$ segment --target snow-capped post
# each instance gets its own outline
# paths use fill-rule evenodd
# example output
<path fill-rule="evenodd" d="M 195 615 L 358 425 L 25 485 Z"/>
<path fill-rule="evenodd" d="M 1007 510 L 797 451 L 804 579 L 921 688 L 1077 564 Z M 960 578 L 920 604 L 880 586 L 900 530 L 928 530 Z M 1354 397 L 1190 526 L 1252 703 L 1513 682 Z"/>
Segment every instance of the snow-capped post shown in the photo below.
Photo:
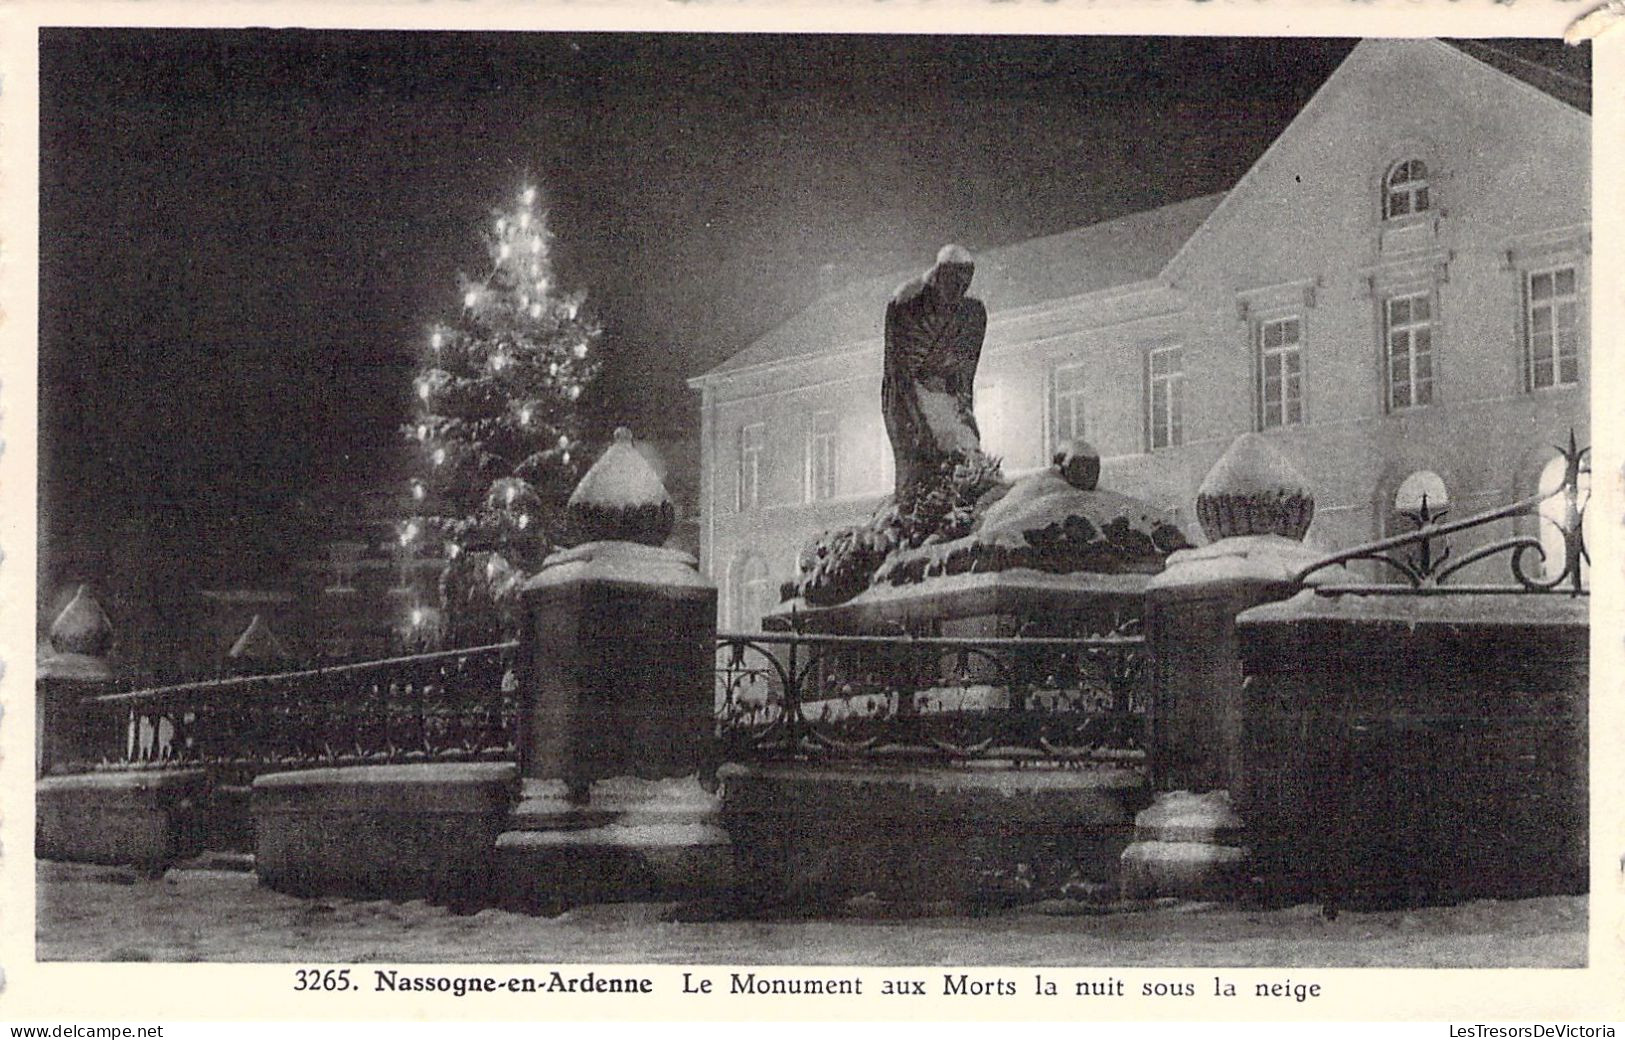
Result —
<path fill-rule="evenodd" d="M 1146 590 L 1145 627 L 1152 666 L 1156 725 L 1154 761 L 1160 788 L 1204 791 L 1229 787 L 1239 771 L 1241 666 L 1236 649 L 1235 616 L 1250 606 L 1292 596 L 1299 588 L 1292 580 L 1297 571 L 1324 555 L 1302 544 L 1314 515 L 1314 495 L 1306 480 L 1272 442 L 1258 433 L 1246 433 L 1236 439 L 1208 472 L 1196 495 L 1197 516 L 1209 545 L 1171 554 L 1165 570 L 1150 581 Z"/>
<path fill-rule="evenodd" d="M 713 891 L 733 861 L 725 834 L 714 824 L 718 803 L 711 791 L 716 588 L 697 571 L 693 556 L 665 546 L 676 516 L 668 492 L 623 427 L 573 492 L 565 512 L 575 546 L 553 553 L 523 588 L 525 626 L 521 649 L 520 763 L 524 784 L 522 801 L 497 845 L 515 902 L 527 908 L 566 904 L 582 899 L 628 897 L 644 890 L 676 894 Z"/>
<path fill-rule="evenodd" d="M 113 625 L 86 585 L 82 585 L 49 629 L 49 653 L 40 653 L 36 670 L 37 768 L 34 844 L 36 858 L 72 862 L 129 865 L 156 877 L 171 863 L 199 852 L 198 805 L 207 792 L 207 775 L 201 769 L 179 768 L 150 769 L 133 758 L 157 755 L 160 729 L 153 719 L 88 704 L 91 697 L 112 692 L 117 675 L 109 663 L 116 642 Z"/>
<path fill-rule="evenodd" d="M 106 660 L 113 643 L 114 632 L 110 619 L 85 585 L 80 585 L 71 601 L 56 618 L 49 631 L 49 653 L 41 653 L 37 664 L 36 757 L 37 776 L 47 775 L 55 766 L 81 760 L 98 750 L 106 751 L 118 743 L 111 731 L 100 749 L 89 747 L 90 736 L 81 704 L 87 698 L 112 691 L 113 673 Z"/>
<path fill-rule="evenodd" d="M 1231 898 L 1245 882 L 1248 860 L 1244 822 L 1231 807 L 1232 788 L 1240 784 L 1243 770 L 1243 673 L 1236 632 L 1236 616 L 1248 607 L 1289 597 L 1300 589 L 1293 576 L 1323 555 L 1302 544 L 1315 512 L 1310 484 L 1267 438 L 1252 432 L 1237 438 L 1206 475 L 1196 495 L 1196 514 L 1210 544 L 1170 554 L 1165 569 L 1146 586 L 1144 622 L 1151 673 L 1153 725 L 1150 759 L 1159 793 L 1153 805 L 1136 816 L 1135 840 L 1121 855 L 1120 883 L 1125 897 Z"/>

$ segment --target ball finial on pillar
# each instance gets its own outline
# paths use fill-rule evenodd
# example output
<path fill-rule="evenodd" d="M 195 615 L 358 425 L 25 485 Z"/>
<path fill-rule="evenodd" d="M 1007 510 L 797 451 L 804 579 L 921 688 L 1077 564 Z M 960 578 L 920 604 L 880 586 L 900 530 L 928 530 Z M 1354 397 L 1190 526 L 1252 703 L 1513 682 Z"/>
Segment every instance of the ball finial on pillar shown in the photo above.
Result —
<path fill-rule="evenodd" d="M 111 648 L 113 633 L 112 624 L 106 613 L 90 593 L 88 585 L 81 584 L 69 603 L 53 622 L 49 633 L 52 649 L 58 654 L 75 654 L 98 658 L 105 657 Z"/>
<path fill-rule="evenodd" d="M 1274 444 L 1258 433 L 1246 433 L 1237 438 L 1209 471 L 1196 495 L 1196 511 L 1201 527 L 1210 541 L 1249 535 L 1276 535 L 1301 542 L 1306 535 L 1314 515 L 1314 498 L 1308 482 Z"/>
<path fill-rule="evenodd" d="M 658 547 L 669 537 L 675 523 L 675 508 L 663 483 L 654 469 L 636 448 L 631 431 L 623 426 L 615 429 L 613 441 L 596 463 L 585 474 L 567 502 L 566 512 L 576 542 L 623 541 Z"/>

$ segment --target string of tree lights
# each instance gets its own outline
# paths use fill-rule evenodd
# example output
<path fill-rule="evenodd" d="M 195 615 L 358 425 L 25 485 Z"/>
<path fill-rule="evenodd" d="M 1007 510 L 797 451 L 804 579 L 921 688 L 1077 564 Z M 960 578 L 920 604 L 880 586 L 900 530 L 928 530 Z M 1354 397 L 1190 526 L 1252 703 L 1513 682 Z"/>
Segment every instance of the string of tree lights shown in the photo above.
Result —
<path fill-rule="evenodd" d="M 484 279 L 463 278 L 459 318 L 430 328 L 413 385 L 419 413 L 405 431 L 420 457 L 410 488 L 416 512 L 399 525 L 400 547 L 411 555 L 443 556 L 440 636 L 462 645 L 503 634 L 517 586 L 561 539 L 565 504 L 581 473 L 580 399 L 599 371 L 595 348 L 603 329 L 586 309 L 584 292 L 559 290 L 552 269 L 547 213 L 537 208 L 538 189 L 526 185 L 511 208 L 495 211 L 484 235 L 492 265 Z M 419 606 L 412 615 L 420 627 L 429 613 Z"/>

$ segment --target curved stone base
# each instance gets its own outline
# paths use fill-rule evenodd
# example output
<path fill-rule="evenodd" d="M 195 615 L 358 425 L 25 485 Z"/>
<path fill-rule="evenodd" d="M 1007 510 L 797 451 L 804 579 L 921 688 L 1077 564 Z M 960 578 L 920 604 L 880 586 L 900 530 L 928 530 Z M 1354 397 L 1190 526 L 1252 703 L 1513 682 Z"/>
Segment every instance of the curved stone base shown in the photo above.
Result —
<path fill-rule="evenodd" d="M 1131 900 L 1165 897 L 1207 901 L 1233 901 L 1246 894 L 1248 883 L 1248 854 L 1240 847 L 1193 842 L 1137 842 L 1124 849 L 1121 860 L 1121 890 L 1123 898 Z"/>
<path fill-rule="evenodd" d="M 1116 880 L 1119 856 L 1132 835 L 1134 813 L 1149 800 L 1143 778 L 1127 770 L 901 768 L 732 764 L 722 767 L 723 819 L 738 856 L 745 899 L 755 902 L 824 905 L 862 895 L 897 903 L 1003 904 L 1044 897 Z"/>
<path fill-rule="evenodd" d="M 257 871 L 262 882 L 275 889 L 298 894 L 337 893 L 361 897 L 426 898 L 472 904 L 489 901 L 493 844 L 506 822 L 518 788 L 518 770 L 513 764 L 445 763 L 319 769 L 262 775 L 253 784 Z"/>
<path fill-rule="evenodd" d="M 196 853 L 200 847 L 197 806 L 207 786 L 206 774 L 197 770 L 137 770 L 45 777 L 36 784 L 36 855 L 41 858 L 93 863 L 131 865 L 144 870 L 160 871 L 172 862 Z"/>

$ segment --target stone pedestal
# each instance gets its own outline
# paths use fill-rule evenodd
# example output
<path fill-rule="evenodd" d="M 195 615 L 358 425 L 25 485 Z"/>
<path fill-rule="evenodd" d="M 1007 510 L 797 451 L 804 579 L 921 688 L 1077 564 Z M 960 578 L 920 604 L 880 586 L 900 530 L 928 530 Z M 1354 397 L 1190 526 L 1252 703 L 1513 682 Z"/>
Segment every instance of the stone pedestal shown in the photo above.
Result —
<path fill-rule="evenodd" d="M 1251 607 L 1288 598 L 1301 588 L 1293 577 L 1322 554 L 1284 536 L 1265 534 L 1222 538 L 1208 546 L 1173 554 L 1166 571 L 1151 580 L 1146 590 L 1146 630 L 1154 706 L 1151 755 L 1154 787 L 1165 793 L 1136 819 L 1135 840 L 1122 857 L 1121 885 L 1125 898 L 1173 897 L 1208 900 L 1238 899 L 1250 894 L 1250 865 L 1244 822 L 1231 807 L 1231 797 L 1245 785 L 1245 675 L 1238 644 L 1236 617 Z M 1347 577 L 1342 567 L 1316 577 Z"/>
<path fill-rule="evenodd" d="M 730 881 L 731 857 L 720 828 L 713 824 L 719 805 L 700 785 L 714 771 L 712 726 L 716 593 L 684 552 L 621 541 L 598 541 L 555 554 L 524 589 L 527 630 L 522 653 L 524 696 L 520 736 L 524 795 L 496 846 L 509 902 L 528 909 L 555 908 L 584 899 L 613 900 L 711 892 Z"/>
<path fill-rule="evenodd" d="M 521 771 L 526 778 L 561 780 L 579 798 L 593 781 L 620 776 L 658 778 L 692 774 L 708 764 L 714 679 L 716 589 L 698 574 L 692 557 L 678 551 L 623 542 L 596 542 L 555 554 L 524 590 L 527 633 L 521 682 L 529 683 L 521 719 Z"/>

